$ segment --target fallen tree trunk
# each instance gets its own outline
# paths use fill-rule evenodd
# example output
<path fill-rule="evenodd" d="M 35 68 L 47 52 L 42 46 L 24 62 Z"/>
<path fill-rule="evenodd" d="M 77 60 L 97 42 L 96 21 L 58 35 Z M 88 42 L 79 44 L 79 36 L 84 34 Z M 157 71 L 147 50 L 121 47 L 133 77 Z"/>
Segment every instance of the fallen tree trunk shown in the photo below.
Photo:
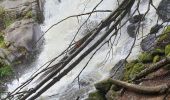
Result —
<path fill-rule="evenodd" d="M 170 87 L 166 84 L 164 84 L 156 86 L 142 86 L 129 83 L 117 80 L 113 79 L 109 78 L 111 79 L 108 79 L 110 82 L 114 84 L 122 87 L 135 92 L 137 93 L 148 94 L 155 94 L 156 93 L 161 94 L 166 92 L 169 88 Z"/>
<path fill-rule="evenodd" d="M 166 65 L 166 64 L 170 63 L 170 57 L 166 57 L 166 58 L 156 63 L 145 69 L 135 76 L 132 80 L 133 81 L 137 80 L 148 75 L 149 74 L 158 70 Z"/>

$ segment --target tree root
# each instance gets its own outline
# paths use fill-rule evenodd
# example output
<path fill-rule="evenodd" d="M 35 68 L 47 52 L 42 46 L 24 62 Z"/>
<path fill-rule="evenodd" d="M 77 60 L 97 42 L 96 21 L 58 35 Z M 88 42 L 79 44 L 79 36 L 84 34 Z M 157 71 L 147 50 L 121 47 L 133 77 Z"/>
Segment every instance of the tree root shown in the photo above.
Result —
<path fill-rule="evenodd" d="M 156 86 L 142 86 L 129 83 L 126 82 L 113 79 L 110 78 L 109 81 L 114 84 L 122 87 L 135 92 L 137 93 L 148 94 L 155 94 L 155 93 L 159 94 L 166 93 L 164 92 L 168 91 L 169 87 L 167 84 L 164 84 Z"/>

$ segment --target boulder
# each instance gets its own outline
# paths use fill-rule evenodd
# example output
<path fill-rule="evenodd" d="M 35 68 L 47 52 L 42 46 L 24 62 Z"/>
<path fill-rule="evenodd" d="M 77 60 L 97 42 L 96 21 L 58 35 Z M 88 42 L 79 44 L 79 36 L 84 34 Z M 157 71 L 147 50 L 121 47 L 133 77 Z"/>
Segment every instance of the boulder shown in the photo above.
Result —
<path fill-rule="evenodd" d="M 119 80 L 123 79 L 124 74 L 123 76 L 123 74 L 125 70 L 125 64 L 127 63 L 126 60 L 123 59 L 121 60 L 116 64 L 115 65 L 111 70 L 110 72 L 110 76 L 114 79 L 118 79 Z"/>
<path fill-rule="evenodd" d="M 94 85 L 96 89 L 104 94 L 106 94 L 110 89 L 112 85 L 112 83 L 108 80 L 110 79 L 107 79 L 103 80 L 99 82 Z"/>
<path fill-rule="evenodd" d="M 142 50 L 144 51 L 148 51 L 153 50 L 156 43 L 156 38 L 155 34 L 149 34 L 148 36 L 141 41 L 140 45 Z"/>
<path fill-rule="evenodd" d="M 170 1 L 168 0 L 162 0 L 159 5 L 157 9 L 157 13 L 160 18 L 165 22 L 169 22 L 170 20 Z"/>
<path fill-rule="evenodd" d="M 5 41 L 8 42 L 8 50 L 11 51 L 11 54 L 15 55 L 14 59 L 12 61 L 17 58 L 19 58 L 27 55 L 32 52 L 39 50 L 40 47 L 42 43 L 42 39 L 39 40 L 41 41 L 38 41 L 39 39 L 42 35 L 41 29 L 40 28 L 38 24 L 32 21 L 34 20 L 30 19 L 24 19 L 26 20 L 17 21 L 10 26 L 5 30 L 5 34 L 6 33 L 4 37 L 5 37 Z"/>
<path fill-rule="evenodd" d="M 131 24 L 127 26 L 127 32 L 130 37 L 135 38 L 136 37 L 136 33 L 137 25 L 139 24 Z"/>
<path fill-rule="evenodd" d="M 144 18 L 144 14 L 138 14 L 140 15 L 136 15 L 129 19 L 129 22 L 133 24 L 137 23 L 141 21 L 145 21 L 144 20 L 143 16 Z"/>

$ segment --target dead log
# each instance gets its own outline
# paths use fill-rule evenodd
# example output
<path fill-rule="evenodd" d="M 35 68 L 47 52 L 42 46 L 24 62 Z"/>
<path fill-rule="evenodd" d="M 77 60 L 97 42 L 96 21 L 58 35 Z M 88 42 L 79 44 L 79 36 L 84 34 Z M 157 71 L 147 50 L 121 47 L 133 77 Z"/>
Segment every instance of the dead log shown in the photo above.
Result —
<path fill-rule="evenodd" d="M 164 84 L 156 86 L 142 86 L 134 84 L 129 83 L 122 81 L 117 80 L 109 78 L 108 80 L 112 83 L 116 85 L 120 86 L 127 89 L 137 93 L 148 94 L 156 94 L 154 93 L 160 94 L 165 93 L 169 88 L 170 87 L 166 84 Z"/>
<path fill-rule="evenodd" d="M 170 63 L 170 57 L 166 57 L 166 58 L 156 63 L 145 69 L 135 76 L 132 80 L 133 81 L 137 80 L 148 75 L 149 74 L 158 70 L 166 65 Z"/>

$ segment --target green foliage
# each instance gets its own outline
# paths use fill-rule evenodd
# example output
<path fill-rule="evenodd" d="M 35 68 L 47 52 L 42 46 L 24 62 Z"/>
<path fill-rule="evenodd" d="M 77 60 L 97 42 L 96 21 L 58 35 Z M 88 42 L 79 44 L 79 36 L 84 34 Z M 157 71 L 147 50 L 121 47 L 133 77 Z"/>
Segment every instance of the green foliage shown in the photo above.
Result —
<path fill-rule="evenodd" d="M 90 93 L 88 99 L 85 100 L 106 100 L 104 95 L 100 92 L 99 91 L 95 91 L 95 92 Z"/>
<path fill-rule="evenodd" d="M 10 76 L 12 74 L 12 70 L 11 66 L 8 65 L 1 62 L 0 73 L 0 77 L 2 78 L 3 77 Z"/>
<path fill-rule="evenodd" d="M 165 49 L 165 55 L 169 55 L 170 51 L 170 44 L 166 46 Z"/>
<path fill-rule="evenodd" d="M 152 61 L 153 57 L 151 53 L 144 52 L 140 54 L 138 58 L 139 62 L 145 63 L 150 62 Z"/>
<path fill-rule="evenodd" d="M 154 55 L 153 62 L 154 63 L 155 63 L 159 61 L 160 61 L 160 57 L 161 56 L 157 55 L 155 57 Z"/>

